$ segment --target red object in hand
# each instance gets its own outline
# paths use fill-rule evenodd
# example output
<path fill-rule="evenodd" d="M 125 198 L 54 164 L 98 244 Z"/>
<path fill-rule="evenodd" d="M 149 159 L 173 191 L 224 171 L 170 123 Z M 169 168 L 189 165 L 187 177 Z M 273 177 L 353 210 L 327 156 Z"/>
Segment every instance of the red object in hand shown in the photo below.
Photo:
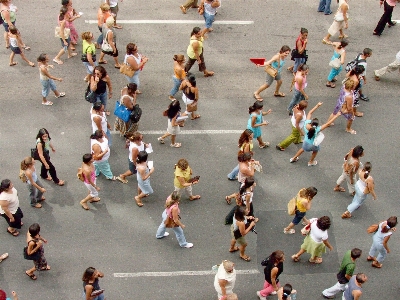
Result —
<path fill-rule="evenodd" d="M 263 65 L 265 62 L 265 58 L 250 58 L 250 61 L 257 65 Z"/>

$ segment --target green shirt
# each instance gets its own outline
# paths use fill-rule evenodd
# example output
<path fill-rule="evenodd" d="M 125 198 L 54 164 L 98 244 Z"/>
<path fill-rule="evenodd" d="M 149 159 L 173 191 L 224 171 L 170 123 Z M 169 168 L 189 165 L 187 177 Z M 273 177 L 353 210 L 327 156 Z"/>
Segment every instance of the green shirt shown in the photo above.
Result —
<path fill-rule="evenodd" d="M 342 261 L 339 271 L 341 271 L 346 268 L 346 269 L 345 273 L 349 276 L 352 276 L 355 268 L 355 260 L 354 262 L 351 258 L 351 250 L 348 250 L 345 254 Z"/>

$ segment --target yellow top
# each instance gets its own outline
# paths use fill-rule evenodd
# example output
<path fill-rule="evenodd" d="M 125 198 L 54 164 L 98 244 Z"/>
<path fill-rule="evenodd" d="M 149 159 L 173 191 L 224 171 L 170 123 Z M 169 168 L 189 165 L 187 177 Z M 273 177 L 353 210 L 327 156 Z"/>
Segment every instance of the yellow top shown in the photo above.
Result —
<path fill-rule="evenodd" d="M 204 39 L 202 36 L 199 41 L 197 38 L 193 38 L 193 36 L 190 40 L 190 43 L 188 47 L 187 52 L 188 56 L 192 59 L 196 59 L 196 58 L 192 44 L 196 41 L 199 43 L 199 48 L 198 52 L 199 56 L 202 52 L 203 48 L 203 43 Z"/>
<path fill-rule="evenodd" d="M 184 188 L 184 187 L 179 181 L 177 177 L 183 177 L 186 183 L 190 178 L 191 174 L 191 170 L 189 166 L 185 171 L 184 169 L 184 171 L 178 167 L 176 167 L 175 170 L 174 174 L 175 174 L 174 182 L 174 186 L 178 188 Z"/>
<path fill-rule="evenodd" d="M 179 71 L 178 73 L 176 69 L 174 69 L 175 77 L 181 80 L 185 79 L 186 75 L 186 73 L 184 69 L 179 70 Z"/>
<path fill-rule="evenodd" d="M 305 212 L 308 210 L 303 206 L 302 202 L 303 200 L 307 200 L 308 202 L 308 199 L 307 198 L 303 198 L 299 195 L 306 189 L 301 189 L 303 190 L 300 190 L 296 197 L 296 207 L 299 212 Z"/>

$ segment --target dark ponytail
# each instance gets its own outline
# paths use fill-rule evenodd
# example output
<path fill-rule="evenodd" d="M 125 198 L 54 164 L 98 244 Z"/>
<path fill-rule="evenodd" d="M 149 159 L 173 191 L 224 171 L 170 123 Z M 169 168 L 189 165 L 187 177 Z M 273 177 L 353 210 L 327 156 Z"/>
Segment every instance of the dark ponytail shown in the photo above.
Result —
<path fill-rule="evenodd" d="M 292 285 L 287 283 L 287 284 L 284 285 L 283 290 L 283 294 L 282 299 L 284 300 L 289 299 L 287 298 L 291 295 L 292 289 L 293 291 Z"/>
<path fill-rule="evenodd" d="M 262 109 L 263 108 L 263 104 L 258 101 L 256 101 L 256 103 L 255 101 L 251 107 L 250 105 L 248 112 L 249 110 L 249 114 L 253 113 L 254 111 L 258 109 Z"/>
<path fill-rule="evenodd" d="M 9 179 L 5 179 L 1 181 L 0 188 L 0 193 L 4 192 L 5 191 L 10 188 L 11 182 Z"/>
<path fill-rule="evenodd" d="M 319 122 L 317 118 L 314 118 L 311 123 L 312 128 L 308 131 L 307 135 L 308 139 L 312 139 L 314 136 L 316 131 L 317 125 L 318 127 Z"/>
<path fill-rule="evenodd" d="M 364 165 L 363 170 L 365 171 L 364 175 L 364 179 L 366 179 L 370 176 L 369 175 L 372 168 L 372 164 L 370 162 L 366 162 Z"/>

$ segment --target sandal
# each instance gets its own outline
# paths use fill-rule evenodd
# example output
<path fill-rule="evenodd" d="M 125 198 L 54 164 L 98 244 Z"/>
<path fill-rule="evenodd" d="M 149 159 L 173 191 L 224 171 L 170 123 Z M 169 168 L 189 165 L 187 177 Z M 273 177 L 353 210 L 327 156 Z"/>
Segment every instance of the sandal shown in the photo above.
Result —
<path fill-rule="evenodd" d="M 68 59 L 74 57 L 78 55 L 78 54 L 74 52 L 73 54 L 72 52 L 70 56 L 68 56 Z"/>
<path fill-rule="evenodd" d="M 376 81 L 380 81 L 380 77 L 375 75 L 374 76 L 374 77 Z"/>
<path fill-rule="evenodd" d="M 230 199 L 227 195 L 225 198 L 227 204 L 230 205 L 231 203 L 231 197 Z"/>
<path fill-rule="evenodd" d="M 299 159 L 299 157 L 293 157 L 295 158 L 290 158 L 289 162 L 290 160 L 290 164 L 291 163 L 297 162 Z"/>
<path fill-rule="evenodd" d="M 257 95 L 255 94 L 253 94 L 253 98 L 257 100 L 258 101 L 263 101 L 263 98 L 255 96 Z"/>
<path fill-rule="evenodd" d="M 380 262 L 375 261 L 370 265 L 373 267 L 378 268 L 382 268 L 382 264 L 378 263 Z"/>
<path fill-rule="evenodd" d="M 95 197 L 90 200 L 89 201 L 90 203 L 97 202 L 98 202 L 102 199 L 99 197 Z"/>
<path fill-rule="evenodd" d="M 52 181 L 52 177 L 50 176 L 46 177 L 48 178 L 43 178 L 42 176 L 42 178 L 49 181 Z M 48 100 L 47 102 L 49 102 Z"/>
<path fill-rule="evenodd" d="M 7 258 L 8 258 L 9 254 L 8 256 L 8 253 L 5 253 L 1 255 L 0 258 L 0 263 Z"/>
<path fill-rule="evenodd" d="M 182 5 L 181 4 L 180 8 L 183 14 L 186 14 L 186 8 Z"/>
<path fill-rule="evenodd" d="M 197 119 L 201 117 L 201 115 L 197 115 L 192 118 L 190 119 L 193 120 Z"/>
<path fill-rule="evenodd" d="M 274 96 L 275 97 L 285 97 L 286 95 L 284 93 L 280 92 L 276 93 L 275 91 Z"/>
<path fill-rule="evenodd" d="M 39 203 L 37 203 L 33 206 L 31 207 L 38 208 L 42 208 L 42 205 Z"/>
<path fill-rule="evenodd" d="M 107 61 L 106 60 L 102 60 L 102 61 L 97 62 L 100 64 L 107 64 Z"/>
<path fill-rule="evenodd" d="M 135 196 L 134 198 L 136 202 L 137 206 L 142 207 L 144 205 L 138 197 L 139 196 Z"/>
<path fill-rule="evenodd" d="M 294 234 L 295 233 L 295 229 L 291 229 L 287 230 L 288 229 L 284 228 L 284 233 L 287 234 Z"/>
<path fill-rule="evenodd" d="M 270 143 L 268 142 L 266 142 L 264 143 L 260 145 L 259 144 L 259 148 L 262 148 L 260 149 L 265 148 L 270 146 Z"/>
<path fill-rule="evenodd" d="M 122 183 L 127 184 L 128 182 L 128 180 L 124 179 L 121 178 L 121 176 L 117 176 L 116 179 Z"/>
<path fill-rule="evenodd" d="M 356 131 L 352 129 L 350 130 L 344 130 L 347 132 L 351 134 L 356 134 Z"/>
<path fill-rule="evenodd" d="M 181 143 L 177 143 L 169 145 L 174 148 L 180 148 L 181 147 Z"/>
<path fill-rule="evenodd" d="M 42 105 L 49 106 L 53 105 L 53 102 L 49 101 L 45 101 L 47 102 L 42 102 Z M 50 181 L 53 179 L 45 179 Z"/>
<path fill-rule="evenodd" d="M 204 77 L 210 77 L 214 75 L 215 73 L 211 71 L 206 73 L 205 72 Z"/>
<path fill-rule="evenodd" d="M 170 95 L 169 97 L 168 97 L 170 101 L 175 101 L 176 99 L 176 98 Z"/>
<path fill-rule="evenodd" d="M 162 144 L 166 143 L 165 142 L 163 138 L 161 137 L 157 138 L 157 140 Z"/>
<path fill-rule="evenodd" d="M 13 66 L 14 66 L 18 64 L 18 62 L 13 62 L 8 65 Z"/>
<path fill-rule="evenodd" d="M 345 192 L 345 188 L 341 187 L 336 187 L 335 186 L 334 191 L 339 192 Z"/>
<path fill-rule="evenodd" d="M 60 65 L 64 64 L 63 63 L 61 60 L 57 59 L 54 58 L 53 61 L 54 62 Z"/>
<path fill-rule="evenodd" d="M 64 186 L 65 182 L 63 180 L 59 180 L 58 184 L 57 182 L 56 184 L 60 186 Z"/>
<path fill-rule="evenodd" d="M 285 148 L 283 148 L 278 145 L 276 145 L 276 149 L 280 151 L 285 151 Z"/>
<path fill-rule="evenodd" d="M 188 199 L 191 201 L 197 200 L 201 198 L 201 196 L 199 195 L 195 195 L 197 196 L 193 196 L 190 198 Z"/>
<path fill-rule="evenodd" d="M 318 162 L 315 160 L 312 162 L 308 162 L 308 166 L 310 167 L 311 166 L 316 166 Z"/>
<path fill-rule="evenodd" d="M 241 256 L 239 257 L 247 262 L 250 262 L 251 260 L 252 259 L 248 256 Z"/>
<path fill-rule="evenodd" d="M 300 258 L 296 255 L 292 255 L 291 257 L 294 262 L 299 262 Z"/>
<path fill-rule="evenodd" d="M 36 280 L 37 278 L 35 274 L 34 273 L 30 274 L 29 275 L 26 271 L 25 274 L 31 278 L 32 280 Z"/>
<path fill-rule="evenodd" d="M 111 178 L 107 178 L 108 180 L 115 181 L 117 179 L 116 176 L 113 175 Z"/>
<path fill-rule="evenodd" d="M 231 249 L 228 251 L 232 253 L 237 251 L 240 249 L 237 247 L 233 248 L 235 249 Z"/>
<path fill-rule="evenodd" d="M 19 232 L 17 230 L 11 231 L 8 229 L 7 228 L 7 232 L 15 237 L 19 235 Z"/>
<path fill-rule="evenodd" d="M 47 271 L 51 269 L 49 265 L 46 266 L 46 267 L 39 269 L 42 271 Z"/>
<path fill-rule="evenodd" d="M 35 64 L 32 62 L 27 63 L 32 67 L 35 67 Z"/>
<path fill-rule="evenodd" d="M 80 205 L 81 205 L 83 209 L 88 210 L 90 209 L 87 204 L 82 202 L 83 201 L 80 201 Z"/>
<path fill-rule="evenodd" d="M 343 35 L 339 35 L 338 38 L 341 39 L 348 38 L 348 35 L 344 34 Z"/>
<path fill-rule="evenodd" d="M 58 96 L 55 95 L 55 99 L 56 98 L 64 97 L 66 95 L 65 92 L 61 92 L 61 94 L 60 92 Z"/>

